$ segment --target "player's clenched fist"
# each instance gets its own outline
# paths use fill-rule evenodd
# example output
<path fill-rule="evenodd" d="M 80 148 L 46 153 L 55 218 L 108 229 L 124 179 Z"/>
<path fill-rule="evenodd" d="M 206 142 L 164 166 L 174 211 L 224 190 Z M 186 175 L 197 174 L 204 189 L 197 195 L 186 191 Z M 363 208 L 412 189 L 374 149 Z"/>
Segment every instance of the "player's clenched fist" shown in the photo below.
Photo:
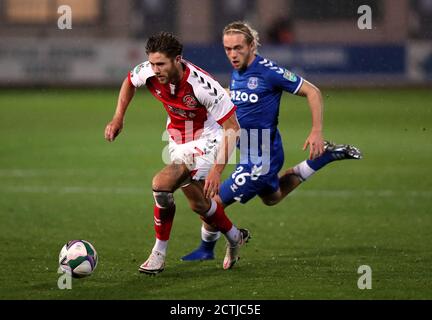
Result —
<path fill-rule="evenodd" d="M 111 122 L 107 124 L 105 131 L 105 139 L 111 142 L 115 140 L 115 139 L 121 131 L 123 127 L 123 121 L 119 119 L 114 118 Z"/>

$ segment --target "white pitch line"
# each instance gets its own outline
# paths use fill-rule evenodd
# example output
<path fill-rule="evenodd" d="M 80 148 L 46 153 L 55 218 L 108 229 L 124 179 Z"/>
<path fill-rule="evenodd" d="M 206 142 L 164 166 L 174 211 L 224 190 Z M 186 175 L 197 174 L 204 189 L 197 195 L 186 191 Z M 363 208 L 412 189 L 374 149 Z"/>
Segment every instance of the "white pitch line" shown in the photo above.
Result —
<path fill-rule="evenodd" d="M 119 187 L 115 188 L 101 187 L 92 187 L 70 186 L 57 187 L 37 186 L 14 186 L 6 187 L 2 186 L 4 187 L 0 187 L 0 192 L 11 193 L 35 193 L 58 194 L 141 194 L 144 192 L 144 188 L 135 188 Z"/>
<path fill-rule="evenodd" d="M 60 194 L 143 194 L 145 191 L 145 187 L 140 188 L 132 187 L 99 187 L 77 186 L 3 186 L 0 186 L 0 193 L 25 193 Z M 292 192 L 291 196 L 302 197 L 333 197 L 337 198 L 360 197 L 372 197 L 383 198 L 400 197 L 404 196 L 409 197 L 432 198 L 432 190 L 420 191 L 410 190 L 406 191 L 400 190 L 351 190 L 296 190 Z"/>
<path fill-rule="evenodd" d="M 406 191 L 400 190 L 307 190 L 303 191 L 297 190 L 291 194 L 298 196 L 313 197 L 339 197 L 337 198 L 346 197 L 377 197 L 381 198 L 390 197 L 398 197 L 402 196 L 415 197 L 432 197 L 432 191 L 418 191 L 410 190 Z"/>
<path fill-rule="evenodd" d="M 34 177 L 71 176 L 98 176 L 103 173 L 105 175 L 114 171 L 111 171 L 104 170 L 98 169 L 0 169 L 0 177 L 11 178 L 30 178 Z M 115 171 L 113 173 L 120 175 L 133 176 L 138 175 L 143 173 L 144 171 L 130 169 L 128 170 L 123 170 Z"/>

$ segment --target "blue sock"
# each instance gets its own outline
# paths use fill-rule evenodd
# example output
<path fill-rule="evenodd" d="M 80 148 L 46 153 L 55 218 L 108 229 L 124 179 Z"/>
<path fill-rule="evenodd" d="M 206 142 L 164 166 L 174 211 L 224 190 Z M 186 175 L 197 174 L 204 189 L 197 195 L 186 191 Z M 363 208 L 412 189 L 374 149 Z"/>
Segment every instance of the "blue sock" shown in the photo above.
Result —
<path fill-rule="evenodd" d="M 311 169 L 312 168 L 315 172 L 316 171 L 320 169 L 329 163 L 336 160 L 333 156 L 331 152 L 324 152 L 322 155 L 312 160 L 307 160 L 307 163 Z"/>
<path fill-rule="evenodd" d="M 182 257 L 183 262 L 184 261 L 194 261 L 213 260 L 214 258 L 214 248 L 217 241 L 213 241 L 209 242 L 202 240 L 201 239 L 201 243 L 199 247 L 190 253 Z"/>
<path fill-rule="evenodd" d="M 201 244 L 199 249 L 201 249 L 205 251 L 212 252 L 215 246 L 217 241 L 213 241 L 209 242 L 202 240 L 201 239 Z"/>

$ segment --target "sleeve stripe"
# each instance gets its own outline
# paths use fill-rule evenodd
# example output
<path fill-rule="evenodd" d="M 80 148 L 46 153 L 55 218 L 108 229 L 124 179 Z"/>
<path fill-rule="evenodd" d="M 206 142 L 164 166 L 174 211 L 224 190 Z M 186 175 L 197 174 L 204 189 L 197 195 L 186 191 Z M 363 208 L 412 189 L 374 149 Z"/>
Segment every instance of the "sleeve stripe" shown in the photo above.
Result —
<path fill-rule="evenodd" d="M 132 82 L 131 78 L 131 74 L 129 71 L 128 76 L 128 81 L 131 86 L 135 87 L 133 83 Z"/>
<path fill-rule="evenodd" d="M 235 105 L 234 105 L 232 109 L 224 116 L 221 119 L 217 120 L 217 122 L 220 126 L 221 125 L 229 118 L 230 118 L 233 113 L 234 113 L 237 108 Z"/>
<path fill-rule="evenodd" d="M 300 78 L 300 81 L 296 89 L 293 93 L 293 94 L 297 94 L 297 93 L 301 87 L 301 86 L 303 83 L 303 78 Z"/>

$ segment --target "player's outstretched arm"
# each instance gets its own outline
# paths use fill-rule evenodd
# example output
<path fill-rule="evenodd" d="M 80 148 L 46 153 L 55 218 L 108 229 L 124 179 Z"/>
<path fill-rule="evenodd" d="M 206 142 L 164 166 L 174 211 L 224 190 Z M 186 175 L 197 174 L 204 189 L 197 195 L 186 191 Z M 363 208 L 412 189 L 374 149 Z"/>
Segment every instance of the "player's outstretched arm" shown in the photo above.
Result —
<path fill-rule="evenodd" d="M 303 149 L 304 151 L 309 146 L 310 153 L 309 155 L 310 159 L 316 158 L 321 155 L 324 151 L 324 142 L 322 134 L 323 124 L 323 101 L 321 93 L 319 89 L 308 81 L 304 80 L 302 85 L 298 93 L 298 95 L 306 97 L 311 111 L 312 117 L 312 127 L 311 131 L 304 144 Z"/>
<path fill-rule="evenodd" d="M 116 110 L 112 121 L 107 124 L 105 131 L 105 139 L 111 142 L 115 140 L 115 139 L 121 131 L 123 127 L 124 117 L 127 109 L 135 93 L 136 89 L 135 87 L 131 85 L 128 78 L 125 78 L 122 84 L 119 94 Z"/>
<path fill-rule="evenodd" d="M 224 133 L 222 137 L 222 141 L 219 145 L 216 161 L 209 173 L 206 179 L 204 187 L 204 195 L 208 198 L 212 198 L 218 194 L 220 186 L 220 177 L 233 151 L 234 151 L 239 133 L 240 127 L 235 113 L 233 113 L 222 125 Z"/>

